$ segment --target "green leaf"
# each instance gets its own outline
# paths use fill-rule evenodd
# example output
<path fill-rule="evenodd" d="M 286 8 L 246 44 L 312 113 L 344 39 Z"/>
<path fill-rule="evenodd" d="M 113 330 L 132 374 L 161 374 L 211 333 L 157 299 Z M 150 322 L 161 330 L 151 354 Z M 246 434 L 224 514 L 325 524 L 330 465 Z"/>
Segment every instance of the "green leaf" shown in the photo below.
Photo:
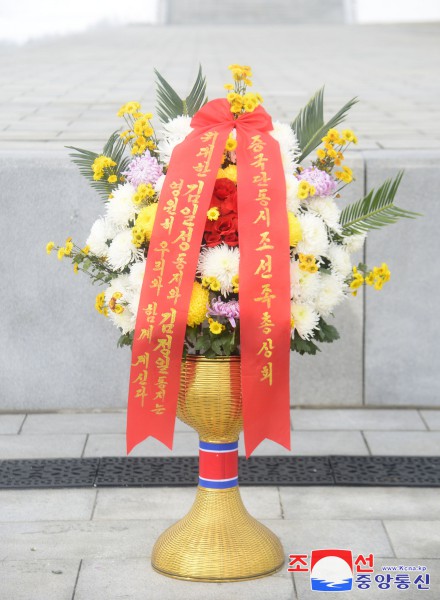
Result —
<path fill-rule="evenodd" d="M 186 98 L 182 99 L 159 72 L 155 68 L 155 72 L 157 79 L 157 112 L 161 121 L 165 123 L 181 115 L 192 116 L 207 102 L 206 91 L 206 78 L 203 76 L 201 66 L 199 68 L 196 80 L 190 92 Z"/>
<path fill-rule="evenodd" d="M 296 330 L 293 339 L 291 339 L 291 350 L 297 352 L 301 355 L 307 354 L 314 355 L 319 351 L 320 351 L 319 347 L 310 340 L 303 340 L 298 334 Z"/>
<path fill-rule="evenodd" d="M 342 228 L 342 234 L 345 236 L 356 234 L 361 234 L 372 229 L 378 229 L 386 225 L 395 223 L 401 218 L 415 218 L 421 214 L 402 209 L 394 205 L 394 199 L 404 172 L 400 172 L 394 180 L 387 180 L 375 191 L 374 189 L 369 192 L 367 196 L 344 208 L 341 214 L 340 221 Z"/>
<path fill-rule="evenodd" d="M 120 336 L 117 342 L 117 347 L 130 346 L 132 345 L 134 336 L 134 331 L 127 333 Z"/>
<path fill-rule="evenodd" d="M 292 123 L 291 126 L 297 136 L 301 151 L 301 154 L 297 161 L 300 162 L 319 145 L 329 129 L 335 127 L 344 120 L 351 107 L 358 102 L 357 98 L 353 98 L 346 103 L 326 124 L 324 121 L 324 87 L 321 87 L 298 114 Z"/>
<path fill-rule="evenodd" d="M 339 339 L 339 334 L 337 330 L 334 326 L 327 324 L 321 316 L 318 326 L 319 328 L 315 334 L 315 337 L 318 341 L 323 342 L 330 343 L 334 341 Z"/>
<path fill-rule="evenodd" d="M 223 354 L 222 343 L 221 339 L 214 339 L 211 344 L 211 347 L 213 351 L 214 351 L 216 355 L 221 355 Z"/>

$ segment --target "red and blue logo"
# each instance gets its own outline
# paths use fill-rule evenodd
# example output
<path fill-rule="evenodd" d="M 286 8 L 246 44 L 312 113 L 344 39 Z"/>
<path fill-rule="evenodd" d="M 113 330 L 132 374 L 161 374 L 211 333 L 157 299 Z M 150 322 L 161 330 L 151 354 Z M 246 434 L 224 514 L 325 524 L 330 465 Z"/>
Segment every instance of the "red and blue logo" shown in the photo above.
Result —
<path fill-rule="evenodd" d="M 311 582 L 311 589 L 314 591 L 327 591 L 331 592 L 340 591 L 348 591 L 352 589 L 353 583 L 353 559 L 351 550 L 329 549 L 313 550 L 311 554 L 311 568 L 310 572 Z"/>

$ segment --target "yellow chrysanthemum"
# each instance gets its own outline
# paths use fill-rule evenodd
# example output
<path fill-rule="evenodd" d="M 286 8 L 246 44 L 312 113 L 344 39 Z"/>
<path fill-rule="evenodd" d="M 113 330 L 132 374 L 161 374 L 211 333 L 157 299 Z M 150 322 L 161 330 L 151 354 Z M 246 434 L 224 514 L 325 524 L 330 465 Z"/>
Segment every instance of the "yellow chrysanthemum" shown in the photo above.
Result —
<path fill-rule="evenodd" d="M 116 183 L 117 181 L 117 175 L 113 174 L 108 177 L 108 182 L 111 183 Z"/>
<path fill-rule="evenodd" d="M 237 140 L 232 137 L 228 137 L 228 138 L 225 145 L 225 149 L 230 152 L 235 150 L 237 146 Z"/>
<path fill-rule="evenodd" d="M 348 129 L 344 130 L 343 130 L 341 135 L 343 140 L 349 142 L 354 142 L 355 137 L 356 137 L 353 131 Z"/>
<path fill-rule="evenodd" d="M 211 207 L 207 212 L 207 216 L 208 220 L 213 221 L 215 221 L 219 219 L 220 213 L 219 209 L 216 207 Z"/>
<path fill-rule="evenodd" d="M 210 332 L 216 335 L 220 334 L 223 330 L 224 330 L 225 326 L 218 322 L 213 320 L 210 320 L 209 326 Z"/>
<path fill-rule="evenodd" d="M 132 232 L 134 246 L 140 247 L 145 242 L 150 241 L 152 233 L 158 205 L 154 203 L 141 209 L 135 222 Z"/>
<path fill-rule="evenodd" d="M 287 216 L 288 214 L 289 234 L 289 245 L 294 248 L 302 239 L 302 232 L 299 220 L 297 218 L 292 212 L 288 211 Z"/>
<path fill-rule="evenodd" d="M 105 169 L 116 166 L 116 162 L 111 159 L 111 158 L 104 155 L 99 155 L 94 161 L 92 165 L 93 177 L 94 180 L 97 181 L 103 178 L 104 176 Z"/>
<path fill-rule="evenodd" d="M 217 176 L 217 179 L 223 178 L 227 178 L 234 182 L 235 183 L 237 183 L 237 169 L 236 165 L 230 165 L 224 169 L 219 169 Z"/>
<path fill-rule="evenodd" d="M 194 282 L 190 302 L 188 313 L 187 322 L 188 326 L 193 327 L 200 324 L 205 320 L 207 312 L 209 299 L 209 293 L 207 289 L 203 288 L 201 284 L 197 282 Z"/>
<path fill-rule="evenodd" d="M 132 101 L 128 102 L 121 107 L 117 113 L 117 117 L 121 117 L 125 114 L 130 114 L 134 115 L 136 113 L 140 111 L 141 107 L 140 103 Z"/>
<path fill-rule="evenodd" d="M 47 254 L 50 254 L 55 247 L 55 243 L 52 241 L 50 241 L 46 246 L 46 250 Z"/>

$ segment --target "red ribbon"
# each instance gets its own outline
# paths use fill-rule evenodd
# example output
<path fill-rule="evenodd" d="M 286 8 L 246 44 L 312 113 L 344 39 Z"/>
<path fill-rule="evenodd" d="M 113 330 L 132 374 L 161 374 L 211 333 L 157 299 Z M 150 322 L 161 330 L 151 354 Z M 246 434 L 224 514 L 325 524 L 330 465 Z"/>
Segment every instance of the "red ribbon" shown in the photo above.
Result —
<path fill-rule="evenodd" d="M 177 403 L 180 383 L 180 370 L 188 310 L 208 209 L 228 135 L 235 127 L 237 134 L 237 192 L 240 259 L 239 280 L 242 397 L 245 445 L 247 458 L 265 437 L 290 449 L 289 388 L 290 324 L 290 261 L 285 179 L 278 142 L 268 133 L 273 129 L 271 118 L 262 107 L 234 118 L 227 100 L 218 99 L 205 104 L 191 120 L 193 131 L 174 150 L 160 197 L 148 254 L 134 336 L 127 420 L 127 453 L 150 435 L 172 448 Z"/>

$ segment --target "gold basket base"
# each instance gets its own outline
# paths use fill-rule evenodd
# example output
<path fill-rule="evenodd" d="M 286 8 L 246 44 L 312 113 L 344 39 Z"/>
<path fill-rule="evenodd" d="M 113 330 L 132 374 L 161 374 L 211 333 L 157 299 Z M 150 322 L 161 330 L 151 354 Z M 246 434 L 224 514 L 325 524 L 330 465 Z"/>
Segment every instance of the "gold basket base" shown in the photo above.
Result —
<path fill-rule="evenodd" d="M 249 514 L 243 504 L 238 487 L 221 490 L 208 489 L 198 486 L 194 504 L 186 516 L 161 534 L 153 548 L 152 563 L 154 570 L 169 577 L 193 581 L 216 582 L 228 582 L 254 579 L 274 574 L 284 566 L 284 555 L 282 546 L 276 535 Z"/>

